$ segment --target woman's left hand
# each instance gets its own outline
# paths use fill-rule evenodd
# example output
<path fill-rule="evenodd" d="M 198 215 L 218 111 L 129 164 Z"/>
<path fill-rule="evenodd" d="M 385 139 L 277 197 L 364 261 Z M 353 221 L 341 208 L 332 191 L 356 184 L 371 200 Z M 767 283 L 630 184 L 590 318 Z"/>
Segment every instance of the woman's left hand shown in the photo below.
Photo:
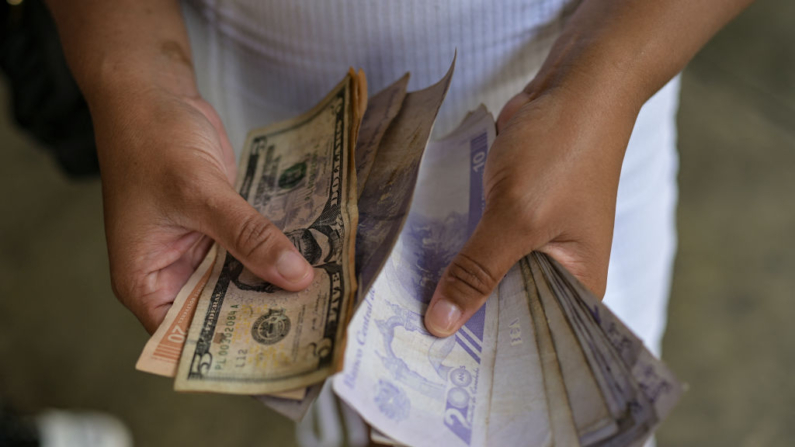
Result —
<path fill-rule="evenodd" d="M 447 268 L 438 284 L 425 317 L 427 329 L 441 338 L 453 334 L 480 308 L 508 270 L 524 256 L 535 250 L 551 255 L 599 296 L 604 295 L 615 213 L 616 195 L 623 157 L 639 106 L 627 107 L 609 107 L 600 93 L 587 90 L 558 87 L 547 90 L 538 78 L 505 106 L 498 119 L 498 135 L 487 158 L 484 181 L 486 206 L 482 219 L 469 240 Z"/>

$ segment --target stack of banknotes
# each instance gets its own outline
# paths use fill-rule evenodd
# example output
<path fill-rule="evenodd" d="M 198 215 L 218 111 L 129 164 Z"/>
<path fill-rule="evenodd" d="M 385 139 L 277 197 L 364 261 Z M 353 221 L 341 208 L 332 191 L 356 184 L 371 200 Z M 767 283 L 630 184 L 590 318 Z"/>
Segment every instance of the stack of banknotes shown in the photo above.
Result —
<path fill-rule="evenodd" d="M 145 346 L 137 365 L 140 370 L 175 378 L 175 390 L 251 395 L 289 418 L 301 420 L 328 378 L 335 393 L 370 425 L 372 440 L 385 444 L 421 446 L 641 446 L 683 393 L 681 385 L 664 364 L 650 353 L 636 336 L 555 260 L 541 253 L 528 254 L 506 276 L 486 303 L 455 335 L 441 340 L 427 333 L 422 318 L 442 272 L 472 233 L 483 212 L 483 172 L 488 151 L 497 134 L 493 117 L 483 106 L 470 113 L 451 135 L 429 142 L 433 124 L 451 80 L 454 64 L 442 80 L 423 90 L 407 93 L 409 74 L 370 98 L 363 73 L 352 71 L 313 109 L 297 118 L 250 132 L 241 158 L 237 187 L 243 197 L 284 232 L 314 268 L 314 280 L 307 290 L 289 293 L 256 277 L 221 246 L 213 247 L 176 298 L 163 323 Z"/>

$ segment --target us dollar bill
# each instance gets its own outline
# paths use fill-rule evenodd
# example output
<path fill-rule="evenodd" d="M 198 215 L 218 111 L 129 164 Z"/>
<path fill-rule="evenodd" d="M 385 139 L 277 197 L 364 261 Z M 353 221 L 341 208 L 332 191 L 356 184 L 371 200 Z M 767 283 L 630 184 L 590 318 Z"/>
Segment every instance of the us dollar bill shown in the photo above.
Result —
<path fill-rule="evenodd" d="M 294 119 L 250 132 L 241 158 L 237 188 L 242 197 L 284 232 L 314 268 L 314 281 L 305 291 L 287 292 L 259 279 L 224 249 L 220 249 L 211 275 L 200 297 L 181 357 L 175 383 L 177 391 L 207 391 L 238 394 L 262 394 L 305 387 L 322 380 L 334 372 L 344 350 L 344 336 L 356 287 L 353 252 L 357 219 L 355 170 L 353 156 L 356 135 L 366 99 L 362 74 L 351 73 L 308 113 Z"/>
<path fill-rule="evenodd" d="M 213 245 L 186 283 L 178 293 L 164 320 L 147 342 L 136 365 L 138 370 L 168 377 L 175 377 L 178 363 L 196 307 L 200 295 L 210 276 L 217 252 L 217 246 Z"/>
<path fill-rule="evenodd" d="M 198 299 L 204 288 L 210 276 L 217 252 L 217 245 L 213 245 L 201 263 L 178 293 L 164 320 L 147 342 L 136 365 L 137 370 L 167 377 L 175 377 L 179 360 L 191 322 L 194 316 Z M 305 387 L 300 389 L 277 392 L 267 395 L 279 401 L 284 400 L 292 401 L 303 400 L 307 394 Z M 266 396 L 259 396 L 262 400 Z"/>

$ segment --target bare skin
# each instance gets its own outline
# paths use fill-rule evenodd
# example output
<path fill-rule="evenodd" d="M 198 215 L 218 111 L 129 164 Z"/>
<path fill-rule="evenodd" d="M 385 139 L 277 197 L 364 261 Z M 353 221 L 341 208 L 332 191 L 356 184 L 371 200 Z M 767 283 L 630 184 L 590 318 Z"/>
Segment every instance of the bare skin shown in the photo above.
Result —
<path fill-rule="evenodd" d="M 753 0 L 665 0 L 652 2 L 635 0 L 585 0 L 572 16 L 537 76 L 503 108 L 498 119 L 499 134 L 488 156 L 485 173 L 486 212 L 471 238 L 446 270 L 435 291 L 424 320 L 427 328 L 441 338 L 455 333 L 485 302 L 492 290 L 519 259 L 534 250 L 549 253 L 599 297 L 603 297 L 606 285 L 619 178 L 625 151 L 640 107 L 685 66 L 710 37 Z"/>
<path fill-rule="evenodd" d="M 679 71 L 713 34 L 753 0 L 664 0 L 649 2 L 634 0 L 588 0 L 579 6 L 536 78 L 504 107 L 498 119 L 499 133 L 486 164 L 486 209 L 480 225 L 439 282 L 426 316 L 426 326 L 437 337 L 454 333 L 479 307 L 512 265 L 533 249 L 549 253 L 599 295 L 604 295 L 621 163 L 640 106 Z M 238 196 L 231 185 L 235 176 L 234 156 L 218 114 L 197 94 L 187 36 L 177 0 L 49 0 L 72 71 L 92 108 L 102 175 L 106 231 L 114 292 L 151 333 L 159 326 L 176 294 L 215 239 L 258 276 L 288 290 L 301 290 L 310 284 L 313 272 L 282 233 Z"/>
<path fill-rule="evenodd" d="M 295 291 L 305 289 L 313 279 L 313 270 L 286 237 L 236 193 L 233 187 L 236 170 L 234 154 L 220 119 L 212 107 L 199 96 L 196 88 L 187 37 L 178 2 L 158 0 L 122 0 L 112 2 L 86 0 L 77 2 L 55 1 L 50 2 L 72 70 L 89 103 L 94 123 L 102 177 L 106 234 L 114 293 L 137 317 L 150 334 L 157 329 L 179 290 L 205 255 L 214 239 L 225 247 L 256 275 L 285 289 Z"/>

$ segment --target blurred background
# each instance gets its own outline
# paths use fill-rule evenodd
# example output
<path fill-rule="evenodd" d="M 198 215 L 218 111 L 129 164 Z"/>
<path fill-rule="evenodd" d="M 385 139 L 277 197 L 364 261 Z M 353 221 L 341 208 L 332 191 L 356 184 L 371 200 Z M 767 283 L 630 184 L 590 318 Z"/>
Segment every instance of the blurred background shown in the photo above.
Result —
<path fill-rule="evenodd" d="M 711 41 L 684 71 L 679 118 L 680 177 L 679 244 L 663 357 L 690 389 L 658 434 L 658 446 L 795 446 L 795 324 L 795 40 L 795 3 L 791 0 L 759 0 Z M 93 409 L 115 414 L 129 426 L 138 446 L 230 446 L 293 445 L 293 423 L 246 397 L 173 393 L 171 380 L 136 372 L 133 366 L 148 336 L 134 317 L 115 300 L 110 286 L 104 236 L 100 181 L 95 177 L 78 177 L 95 169 L 95 161 L 75 155 L 86 142 L 78 136 L 64 142 L 56 130 L 49 136 L 61 161 L 72 168 L 72 178 L 59 167 L 51 150 L 14 125 L 13 114 L 24 117 L 47 115 L 45 109 L 11 111 L 10 75 L 0 81 L 0 397 L 23 413 L 32 414 L 47 408 Z M 67 85 L 64 94 L 52 93 L 53 102 L 74 103 Z M 90 128 L 90 124 L 79 120 L 78 103 L 70 128 Z"/>

